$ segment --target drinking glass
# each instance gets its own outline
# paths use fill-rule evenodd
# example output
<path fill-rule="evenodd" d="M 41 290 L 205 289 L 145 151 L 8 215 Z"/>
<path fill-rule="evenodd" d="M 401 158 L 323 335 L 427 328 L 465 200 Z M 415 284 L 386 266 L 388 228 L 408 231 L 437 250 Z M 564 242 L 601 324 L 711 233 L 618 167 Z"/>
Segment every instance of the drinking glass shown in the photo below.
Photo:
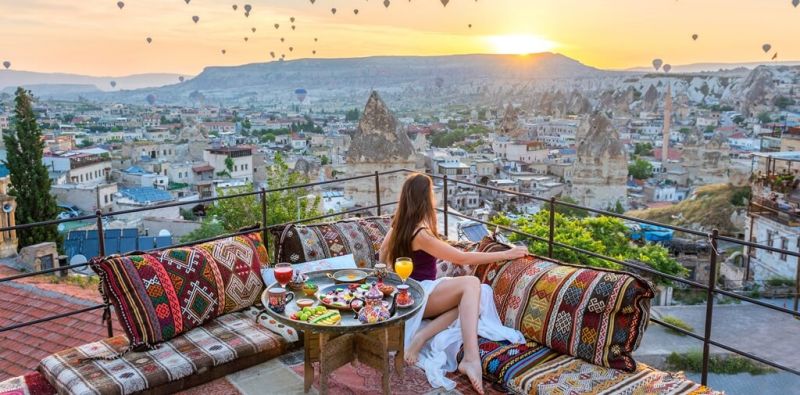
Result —
<path fill-rule="evenodd" d="M 293 269 L 290 263 L 278 263 L 274 269 L 274 274 L 277 282 L 285 289 L 287 284 L 292 280 L 293 274 Z"/>
<path fill-rule="evenodd" d="M 411 258 L 405 257 L 400 257 L 395 260 L 394 268 L 396 273 L 402 280 L 404 285 L 409 276 L 410 276 L 413 270 L 413 263 Z"/>

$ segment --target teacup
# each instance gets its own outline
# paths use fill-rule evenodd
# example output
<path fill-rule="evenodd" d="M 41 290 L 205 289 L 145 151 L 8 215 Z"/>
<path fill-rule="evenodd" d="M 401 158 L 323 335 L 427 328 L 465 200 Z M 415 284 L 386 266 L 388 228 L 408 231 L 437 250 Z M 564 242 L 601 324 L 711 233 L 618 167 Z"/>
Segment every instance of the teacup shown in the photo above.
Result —
<path fill-rule="evenodd" d="M 269 308 L 278 313 L 283 313 L 285 310 L 286 304 L 294 299 L 294 293 L 290 292 L 283 288 L 277 287 L 268 289 L 268 300 Z"/>

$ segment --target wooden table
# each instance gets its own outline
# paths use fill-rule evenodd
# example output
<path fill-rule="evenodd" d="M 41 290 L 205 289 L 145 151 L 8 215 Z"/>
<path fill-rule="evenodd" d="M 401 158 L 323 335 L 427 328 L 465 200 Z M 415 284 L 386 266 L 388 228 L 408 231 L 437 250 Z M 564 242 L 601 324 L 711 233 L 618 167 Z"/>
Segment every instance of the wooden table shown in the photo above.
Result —
<path fill-rule="evenodd" d="M 328 377 L 332 372 L 348 363 L 358 361 L 379 371 L 382 375 L 382 388 L 384 394 L 390 394 L 389 385 L 391 370 L 390 353 L 395 352 L 393 364 L 396 372 L 402 377 L 404 372 L 404 337 L 405 321 L 411 318 L 421 307 L 424 291 L 417 281 L 410 279 L 406 282 L 410 287 L 409 291 L 416 302 L 412 306 L 405 308 L 398 308 L 394 316 L 386 321 L 374 324 L 363 324 L 354 318 L 353 311 L 341 310 L 342 319 L 339 325 L 331 326 L 319 325 L 293 320 L 289 316 L 299 309 L 293 301 L 288 304 L 284 313 L 277 313 L 268 307 L 266 290 L 261 295 L 267 314 L 284 324 L 304 333 L 304 388 L 307 393 L 313 384 L 314 376 L 313 362 L 319 362 L 320 372 L 320 392 L 326 395 L 328 391 Z M 332 271 L 304 273 L 322 289 L 334 282 L 326 275 Z M 394 274 L 384 281 L 389 284 L 397 285 L 402 281 Z M 302 298 L 300 291 L 295 293 L 295 298 Z M 369 277 L 366 281 L 370 282 L 375 279 Z M 269 287 L 280 287 L 277 283 Z"/>

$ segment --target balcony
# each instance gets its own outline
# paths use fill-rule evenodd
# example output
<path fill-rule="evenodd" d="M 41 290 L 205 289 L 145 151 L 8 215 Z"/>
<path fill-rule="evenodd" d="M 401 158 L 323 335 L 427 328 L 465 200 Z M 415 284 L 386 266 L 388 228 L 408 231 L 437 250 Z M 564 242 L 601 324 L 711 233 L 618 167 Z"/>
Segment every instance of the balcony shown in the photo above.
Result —
<path fill-rule="evenodd" d="M 730 393 L 751 393 L 759 390 L 774 393 L 787 388 L 800 388 L 800 342 L 797 335 L 800 324 L 796 291 L 793 300 L 769 301 L 718 287 L 718 253 L 709 254 L 709 282 L 700 282 L 665 273 L 643 263 L 623 260 L 564 243 L 556 239 L 555 223 L 551 214 L 547 237 L 533 235 L 511 226 L 498 225 L 451 210 L 448 204 L 448 193 L 461 187 L 511 195 L 525 200 L 540 201 L 554 213 L 558 207 L 582 210 L 597 215 L 612 217 L 633 223 L 652 225 L 708 240 L 712 251 L 717 252 L 723 244 L 767 250 L 800 258 L 799 253 L 720 235 L 717 231 L 706 233 L 626 216 L 502 188 L 482 185 L 443 176 L 431 176 L 443 186 L 443 206 L 439 209 L 445 230 L 457 228 L 456 220 L 463 220 L 484 224 L 547 246 L 547 256 L 551 257 L 557 248 L 624 266 L 628 270 L 651 278 L 670 281 L 678 290 L 691 289 L 701 300 L 700 305 L 652 307 L 651 325 L 636 358 L 650 364 L 653 357 L 673 351 L 699 350 L 700 367 L 696 373 L 689 373 L 690 378 Z M 9 368 L 8 356 L 18 357 L 19 367 L 34 369 L 29 364 L 43 357 L 42 352 L 51 353 L 76 344 L 122 333 L 114 323 L 111 305 L 101 302 L 95 293 L 87 298 L 96 302 L 88 304 L 84 298 L 78 303 L 71 297 L 57 298 L 51 293 L 37 291 L 38 298 L 27 305 L 23 303 L 2 306 L 23 316 L 30 312 L 25 319 L 0 317 L 0 346 L 9 348 L 0 350 L 0 370 Z M 186 393 L 263 393 L 265 384 L 286 393 L 302 391 L 302 368 L 298 371 L 303 354 L 294 352 L 192 389 Z M 374 179 L 377 188 L 383 176 L 410 171 L 398 170 L 214 198 L 200 198 L 196 203 L 213 204 L 216 200 L 255 197 L 262 201 L 262 224 L 254 231 L 266 232 L 288 224 L 303 223 L 366 213 L 381 214 L 395 202 L 382 202 L 377 194 L 374 205 L 349 209 L 285 224 L 269 224 L 267 218 L 266 193 L 293 189 L 305 189 Z M 30 296 L 18 294 L 20 289 L 30 291 L 44 278 L 69 270 L 84 270 L 88 263 L 79 263 L 30 273 L 17 273 L 0 266 L 0 293 L 9 295 L 7 303 Z M 710 367 L 719 355 L 738 355 L 776 372 L 761 376 L 724 375 L 710 372 Z M 108 214 L 97 212 L 96 214 L 67 220 L 58 220 L 0 228 L 0 232 L 73 221 L 95 220 L 98 232 L 102 232 Z M 173 202 L 153 207 L 136 208 L 119 212 L 114 215 L 143 213 L 150 210 L 181 206 L 183 202 Z M 252 229 L 173 246 L 185 246 L 252 232 Z M 689 326 L 677 325 L 671 317 L 680 316 Z M 107 250 L 101 240 L 98 256 L 104 256 Z M 366 379 L 353 377 L 351 383 Z M 25 339 L 37 339 L 31 344 Z M 347 371 L 357 376 L 359 371 Z"/>

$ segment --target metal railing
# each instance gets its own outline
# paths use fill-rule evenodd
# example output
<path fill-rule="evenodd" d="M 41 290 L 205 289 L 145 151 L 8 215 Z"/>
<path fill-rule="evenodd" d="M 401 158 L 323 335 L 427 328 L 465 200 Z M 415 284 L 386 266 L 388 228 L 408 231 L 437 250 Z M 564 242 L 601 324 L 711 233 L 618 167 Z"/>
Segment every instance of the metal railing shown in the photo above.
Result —
<path fill-rule="evenodd" d="M 436 210 L 445 214 L 443 220 L 446 234 L 449 224 L 449 215 L 497 227 L 504 231 L 514 233 L 536 242 L 547 243 L 547 256 L 552 259 L 554 254 L 554 247 L 564 248 L 575 252 L 621 265 L 625 267 L 705 291 L 706 297 L 705 328 L 702 335 L 683 329 L 651 316 L 651 321 L 672 330 L 703 342 L 703 355 L 701 377 L 702 384 L 706 385 L 708 381 L 710 347 L 714 346 L 790 373 L 800 376 L 800 370 L 763 358 L 735 347 L 712 339 L 712 325 L 714 313 L 714 296 L 720 295 L 746 302 L 768 309 L 800 318 L 796 302 L 794 310 L 781 307 L 716 287 L 716 276 L 719 240 L 744 246 L 776 252 L 800 258 L 800 253 L 719 235 L 717 230 L 707 233 L 685 228 L 637 218 L 557 200 L 553 198 L 548 199 L 533 195 L 450 178 L 443 176 L 428 174 L 432 178 L 443 181 L 443 207 Z M 638 223 L 653 225 L 709 239 L 712 249 L 709 260 L 710 270 L 709 279 L 706 284 L 663 272 L 639 263 L 625 261 L 555 241 L 555 211 L 559 206 Z M 49 225 L 79 220 L 96 219 L 98 234 L 103 234 L 103 218 L 119 214 L 126 214 L 189 204 L 212 203 L 216 201 L 259 195 L 262 221 L 259 227 L 190 242 L 175 244 L 169 247 L 186 246 L 253 232 L 262 232 L 266 243 L 269 230 L 285 226 L 373 210 L 380 215 L 383 207 L 393 205 L 398 202 L 381 203 L 381 176 L 402 173 L 414 173 L 406 168 L 370 174 L 284 187 L 202 199 L 191 202 L 179 202 L 108 213 L 97 212 L 91 216 L 18 225 L 9 227 L 0 227 L 0 232 Z M 279 224 L 267 225 L 267 214 L 269 209 L 266 198 L 268 193 L 348 182 L 374 177 L 376 204 Z M 549 230 L 546 238 L 534 235 L 510 226 L 499 225 L 450 210 L 448 200 L 450 189 L 459 185 L 511 195 L 545 203 L 549 209 Z M 111 305 L 100 304 L 77 310 L 0 328 L 0 333 L 103 308 L 103 320 L 107 326 L 108 336 L 113 336 L 110 311 Z M 89 263 L 83 263 L 0 278 L 0 283 L 77 268 L 85 267 Z M 99 256 L 105 256 L 104 240 L 100 237 Z"/>

